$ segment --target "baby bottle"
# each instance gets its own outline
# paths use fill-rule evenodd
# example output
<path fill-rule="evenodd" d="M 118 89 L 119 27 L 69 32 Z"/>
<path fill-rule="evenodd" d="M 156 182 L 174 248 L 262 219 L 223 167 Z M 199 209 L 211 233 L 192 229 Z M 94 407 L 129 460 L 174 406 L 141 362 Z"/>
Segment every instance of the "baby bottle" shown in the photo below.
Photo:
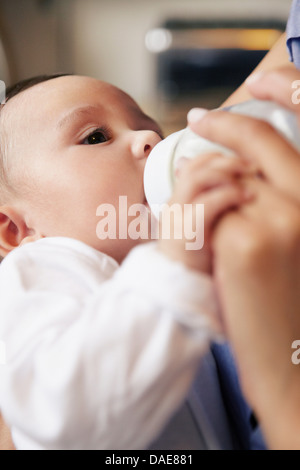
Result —
<path fill-rule="evenodd" d="M 144 186 L 146 198 L 153 214 L 158 218 L 161 206 L 169 200 L 172 194 L 176 176 L 176 171 L 178 162 L 181 157 L 192 158 L 208 152 L 219 152 L 228 157 L 233 156 L 233 151 L 201 137 L 192 132 L 188 127 L 170 135 L 154 147 L 149 156 L 145 167 L 144 178 Z M 293 113 L 273 102 L 253 99 L 231 107 L 225 110 L 238 114 L 246 115 L 266 121 L 269 123 L 298 150 L 300 150 L 300 132 L 296 117 Z"/>

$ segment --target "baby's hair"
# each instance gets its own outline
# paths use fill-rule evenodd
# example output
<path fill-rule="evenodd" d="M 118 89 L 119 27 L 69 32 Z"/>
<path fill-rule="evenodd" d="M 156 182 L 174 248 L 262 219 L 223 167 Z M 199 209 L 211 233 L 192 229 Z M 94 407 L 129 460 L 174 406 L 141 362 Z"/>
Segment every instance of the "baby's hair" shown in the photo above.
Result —
<path fill-rule="evenodd" d="M 10 137 L 5 129 L 5 114 L 4 109 L 9 100 L 10 100 L 17 95 L 30 88 L 41 83 L 57 78 L 72 75 L 69 73 L 55 73 L 57 74 L 39 75 L 22 80 L 6 88 L 6 98 L 4 104 L 1 105 L 0 110 L 0 204 L 6 203 L 6 199 L 11 193 L 12 187 L 9 168 L 11 164 L 10 157 L 11 140 Z"/>
<path fill-rule="evenodd" d="M 5 103 L 6 103 L 12 98 L 22 92 L 36 85 L 47 81 L 52 79 L 70 75 L 72 74 L 66 73 L 58 73 L 56 74 L 49 74 L 39 75 L 22 80 L 10 86 L 6 89 L 6 98 Z"/>

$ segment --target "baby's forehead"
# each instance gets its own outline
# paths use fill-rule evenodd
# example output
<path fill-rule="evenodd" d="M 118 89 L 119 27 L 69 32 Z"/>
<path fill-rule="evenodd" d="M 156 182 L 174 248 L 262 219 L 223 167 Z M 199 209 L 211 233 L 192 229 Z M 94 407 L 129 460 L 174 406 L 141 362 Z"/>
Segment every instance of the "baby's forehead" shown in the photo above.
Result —
<path fill-rule="evenodd" d="M 37 84 L 15 96 L 4 106 L 5 110 L 5 118 L 9 120 L 13 119 L 15 123 L 19 121 L 22 123 L 45 120 L 49 121 L 70 108 L 73 108 L 85 102 L 93 103 L 95 100 L 108 103 L 115 102 L 118 106 L 126 108 L 131 107 L 138 109 L 138 106 L 132 98 L 121 90 L 110 84 L 90 77 L 80 76 L 65 76 L 56 78 Z"/>

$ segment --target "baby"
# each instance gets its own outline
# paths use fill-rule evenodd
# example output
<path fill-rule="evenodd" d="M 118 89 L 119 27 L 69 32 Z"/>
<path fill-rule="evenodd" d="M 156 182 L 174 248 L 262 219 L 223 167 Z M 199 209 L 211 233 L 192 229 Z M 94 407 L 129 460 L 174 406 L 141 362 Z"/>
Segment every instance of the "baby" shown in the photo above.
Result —
<path fill-rule="evenodd" d="M 194 208 L 199 204 L 205 204 L 205 244 L 203 250 L 186 250 L 186 237 L 162 237 L 157 241 L 151 241 L 151 232 L 140 237 L 106 237 L 99 234 L 99 206 L 108 204 L 116 209 L 116 225 L 129 228 L 134 216 L 120 210 L 120 196 L 126 197 L 127 207 L 141 207 L 139 222 L 151 217 L 144 194 L 143 175 L 146 160 L 151 150 L 162 138 L 160 127 L 138 107 L 132 98 L 112 85 L 88 77 L 64 75 L 36 78 L 20 85 L 9 93 L 0 113 L 1 157 L 0 210 L 0 253 L 4 258 L 0 270 L 0 339 L 6 347 L 6 362 L 0 366 L 0 407 L 18 449 L 136 449 L 148 447 L 183 401 L 192 381 L 199 361 L 209 346 L 222 332 L 211 276 L 212 258 L 209 244 L 211 232 L 221 216 L 249 200 L 249 195 L 243 188 L 242 177 L 250 173 L 249 164 L 237 158 L 227 159 L 214 155 L 194 160 L 183 167 L 170 204 L 189 205 Z"/>

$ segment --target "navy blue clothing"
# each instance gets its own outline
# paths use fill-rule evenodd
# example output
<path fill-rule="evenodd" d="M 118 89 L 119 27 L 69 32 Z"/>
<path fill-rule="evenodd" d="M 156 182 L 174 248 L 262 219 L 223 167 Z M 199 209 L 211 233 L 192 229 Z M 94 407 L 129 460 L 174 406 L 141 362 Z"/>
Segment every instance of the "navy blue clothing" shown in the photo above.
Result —
<path fill-rule="evenodd" d="M 294 0 L 292 4 L 286 30 L 287 38 L 287 45 L 290 57 L 290 59 L 295 65 L 300 70 L 300 0 Z"/>
<path fill-rule="evenodd" d="M 201 361 L 198 371 L 185 403 L 171 419 L 161 434 L 148 449 L 150 450 L 266 450 L 267 448 L 259 427 L 251 410 L 244 398 L 239 383 L 235 363 L 229 345 L 225 344 L 214 344 Z"/>

